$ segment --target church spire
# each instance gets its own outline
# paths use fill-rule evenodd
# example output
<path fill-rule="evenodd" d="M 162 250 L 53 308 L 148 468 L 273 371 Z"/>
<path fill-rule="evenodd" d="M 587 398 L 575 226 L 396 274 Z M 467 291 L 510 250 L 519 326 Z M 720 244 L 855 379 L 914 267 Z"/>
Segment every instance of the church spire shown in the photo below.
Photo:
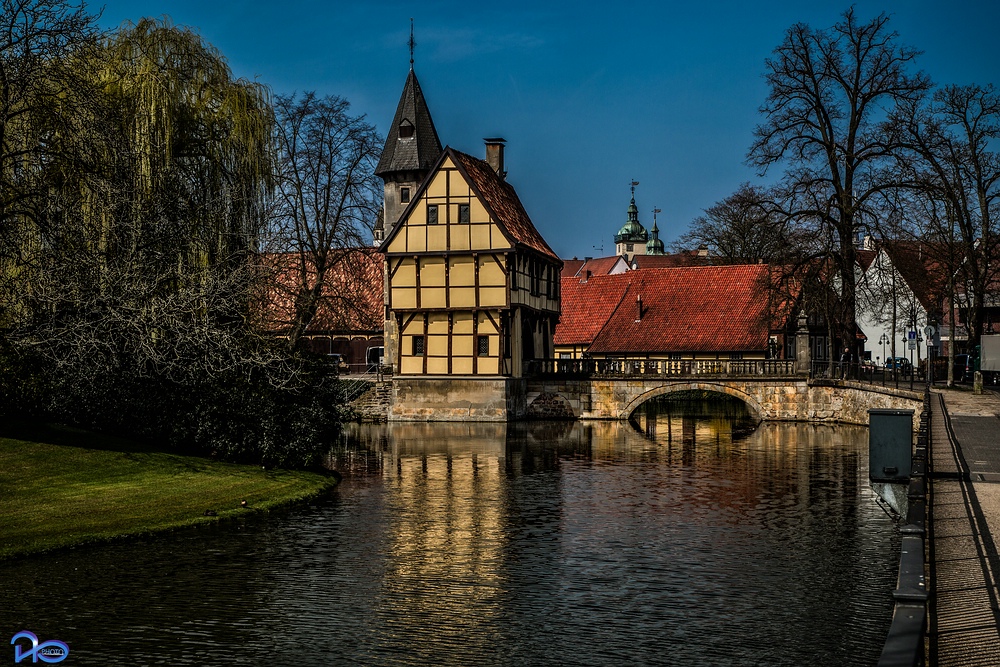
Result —
<path fill-rule="evenodd" d="M 410 21 L 410 34 L 408 42 L 409 51 L 410 55 L 410 70 L 413 71 L 414 59 L 414 48 L 416 44 L 414 40 L 413 31 L 413 19 L 411 16 Z"/>
<path fill-rule="evenodd" d="M 646 255 L 661 255 L 665 254 L 664 242 L 659 239 L 659 232 L 656 219 L 656 215 L 660 212 L 663 212 L 658 208 L 653 208 L 653 225 L 650 231 L 650 237 L 646 244 Z"/>
<path fill-rule="evenodd" d="M 616 248 L 616 254 L 626 256 L 630 261 L 634 254 L 644 254 L 649 235 L 638 219 L 638 209 L 635 202 L 635 186 L 639 185 L 639 181 L 631 180 L 631 200 L 627 210 L 627 221 L 614 237 Z"/>
<path fill-rule="evenodd" d="M 419 186 L 438 159 L 443 150 L 427 104 L 413 68 L 413 53 L 415 45 L 412 21 L 408 46 L 410 58 L 410 69 L 391 125 L 388 130 L 384 148 L 374 173 L 384 180 L 384 202 L 383 229 L 376 233 L 376 242 L 388 235 Z"/>

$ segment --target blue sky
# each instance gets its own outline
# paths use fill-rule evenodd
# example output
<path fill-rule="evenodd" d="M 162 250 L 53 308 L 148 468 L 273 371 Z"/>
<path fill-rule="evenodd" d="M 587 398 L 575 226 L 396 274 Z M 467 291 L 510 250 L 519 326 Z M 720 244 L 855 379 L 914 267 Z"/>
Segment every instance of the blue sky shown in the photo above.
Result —
<path fill-rule="evenodd" d="M 657 223 L 667 243 L 685 231 L 692 219 L 745 182 L 759 179 L 744 159 L 765 97 L 764 62 L 794 22 L 829 28 L 849 5 L 824 1 L 594 2 L 507 2 L 503 3 L 320 1 L 112 0 L 104 4 L 102 24 L 109 28 L 147 16 L 169 16 L 173 23 L 193 28 L 225 55 L 235 74 L 269 85 L 277 94 L 308 90 L 345 97 L 385 135 L 410 66 L 407 45 L 410 17 L 415 21 L 415 68 L 443 144 L 482 157 L 482 137 L 505 136 L 508 176 L 537 227 L 561 257 L 612 254 L 612 235 L 625 223 L 631 179 L 640 181 L 635 194 L 642 224 L 651 228 L 653 207 L 661 209 Z M 854 7 L 864 21 L 885 10 L 902 42 L 925 52 L 917 63 L 937 83 L 1000 83 L 1000 4 L 991 0 L 861 0 Z"/>

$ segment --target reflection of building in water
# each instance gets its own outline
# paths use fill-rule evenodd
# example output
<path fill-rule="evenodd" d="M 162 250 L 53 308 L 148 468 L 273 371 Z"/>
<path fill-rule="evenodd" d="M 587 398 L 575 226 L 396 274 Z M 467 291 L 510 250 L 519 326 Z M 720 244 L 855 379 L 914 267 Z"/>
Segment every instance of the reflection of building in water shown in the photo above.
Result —
<path fill-rule="evenodd" d="M 395 506 L 387 532 L 388 570 L 384 576 L 384 601 L 395 606 L 394 612 L 402 617 L 419 618 L 447 638 L 457 619 L 463 619 L 461 636 L 456 635 L 453 641 L 476 642 L 476 636 L 467 636 L 469 623 L 496 628 L 501 608 L 507 535 L 504 472 L 505 423 L 474 423 L 436 424 L 398 423 L 384 426 L 390 445 L 382 475 L 383 484 L 391 487 Z"/>

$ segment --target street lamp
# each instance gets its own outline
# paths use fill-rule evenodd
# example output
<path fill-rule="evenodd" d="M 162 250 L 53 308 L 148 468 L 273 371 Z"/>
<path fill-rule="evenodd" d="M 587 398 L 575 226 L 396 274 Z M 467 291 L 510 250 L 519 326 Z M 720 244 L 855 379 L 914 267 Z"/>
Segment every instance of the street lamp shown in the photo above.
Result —
<path fill-rule="evenodd" d="M 883 332 L 880 337 L 879 342 L 882 347 L 882 357 L 884 363 L 886 359 L 885 352 L 885 345 L 890 342 L 890 340 L 887 334 Z"/>

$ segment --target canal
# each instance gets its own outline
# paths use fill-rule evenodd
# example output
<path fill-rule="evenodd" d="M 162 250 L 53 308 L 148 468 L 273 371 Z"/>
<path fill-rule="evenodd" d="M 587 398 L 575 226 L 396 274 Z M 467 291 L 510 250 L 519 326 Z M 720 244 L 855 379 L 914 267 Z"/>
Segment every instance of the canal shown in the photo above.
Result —
<path fill-rule="evenodd" d="M 876 662 L 889 624 L 899 540 L 895 526 L 875 502 L 867 481 L 866 429 L 792 423 L 748 426 L 745 416 L 695 403 L 660 407 L 655 418 L 642 417 L 640 430 L 616 423 L 444 424 L 355 425 L 330 451 L 329 461 L 346 479 L 329 497 L 288 512 L 101 547 L 83 548 L 0 565 L 0 627 L 8 638 L 23 628 L 70 645 L 69 665 L 806 665 L 871 665 Z"/>

